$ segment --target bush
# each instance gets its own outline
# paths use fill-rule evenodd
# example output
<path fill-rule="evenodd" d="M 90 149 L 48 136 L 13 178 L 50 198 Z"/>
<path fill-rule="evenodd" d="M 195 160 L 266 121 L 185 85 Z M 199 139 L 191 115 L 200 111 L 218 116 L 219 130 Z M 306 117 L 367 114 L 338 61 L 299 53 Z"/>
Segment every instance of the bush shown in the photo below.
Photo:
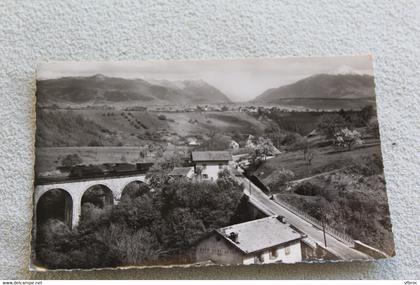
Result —
<path fill-rule="evenodd" d="M 340 130 L 347 127 L 350 127 L 350 123 L 344 119 L 342 115 L 336 114 L 323 114 L 319 120 L 318 127 L 322 133 L 323 133 L 329 138 L 335 137 L 334 136 L 334 134 Z"/>
<path fill-rule="evenodd" d="M 63 158 L 61 162 L 62 166 L 67 167 L 72 167 L 76 165 L 78 165 L 82 163 L 82 159 L 77 155 L 79 154 L 70 154 Z"/>
<path fill-rule="evenodd" d="M 84 203 L 82 210 L 83 214 L 77 229 L 70 231 L 67 226 L 58 220 L 48 221 L 45 227 L 40 225 L 36 248 L 39 261 L 49 268 L 93 268 L 154 263 L 158 260 L 167 260 L 186 253 L 191 246 L 206 234 L 214 229 L 229 225 L 240 202 L 243 192 L 242 186 L 238 185 L 228 173 L 222 173 L 220 181 L 216 183 L 201 182 L 193 183 L 186 181 L 165 179 L 151 191 L 144 191 L 143 186 L 129 188 L 124 194 L 119 204 L 110 206 L 100 209 L 91 203 Z"/>
<path fill-rule="evenodd" d="M 290 133 L 288 134 L 283 138 L 282 143 L 284 145 L 290 145 L 296 142 L 298 139 L 297 140 L 298 134 L 294 133 Z"/>
<path fill-rule="evenodd" d="M 286 185 L 287 182 L 291 181 L 294 177 L 295 176 L 293 172 L 290 170 L 284 169 L 280 169 L 282 170 L 276 170 L 274 175 L 272 176 L 275 177 L 275 180 L 268 185 L 271 190 L 275 190 L 285 185 Z"/>
<path fill-rule="evenodd" d="M 158 116 L 159 121 L 160 120 L 166 120 L 167 119 L 165 115 L 161 114 Z"/>
<path fill-rule="evenodd" d="M 91 140 L 88 144 L 88 146 L 103 146 L 102 142 L 98 140 Z"/>
<path fill-rule="evenodd" d="M 379 132 L 379 126 L 378 121 L 373 121 L 367 125 L 367 132 L 375 138 L 379 138 L 380 133 Z"/>
<path fill-rule="evenodd" d="M 122 193 L 121 197 L 121 201 L 127 200 L 131 200 L 141 196 L 149 192 L 150 191 L 150 187 L 146 184 L 141 182 L 135 181 L 136 182 L 132 182 L 125 187 Z"/>
<path fill-rule="evenodd" d="M 373 156 L 362 156 L 360 160 L 356 162 L 354 162 L 352 166 L 349 168 L 354 172 L 360 174 L 364 176 L 370 176 L 383 173 L 383 162 L 382 158 L 378 155 L 376 154 L 371 155 Z"/>
<path fill-rule="evenodd" d="M 79 268 L 85 269 L 89 268 L 110 267 L 114 267 L 121 264 L 116 252 L 96 235 L 91 233 L 85 232 L 70 231 L 60 220 L 51 219 L 39 227 L 38 231 L 36 249 L 37 259 L 43 263 L 47 267 L 52 269 Z"/>
<path fill-rule="evenodd" d="M 296 188 L 294 191 L 296 194 L 306 196 L 317 196 L 320 192 L 320 187 L 309 182 L 305 182 L 297 187 Z"/>

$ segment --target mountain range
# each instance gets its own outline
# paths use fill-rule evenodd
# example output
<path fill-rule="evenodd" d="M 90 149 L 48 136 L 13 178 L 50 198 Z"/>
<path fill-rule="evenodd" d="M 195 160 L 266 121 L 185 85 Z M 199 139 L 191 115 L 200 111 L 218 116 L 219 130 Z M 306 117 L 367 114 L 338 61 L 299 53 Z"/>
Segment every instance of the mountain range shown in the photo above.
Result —
<path fill-rule="evenodd" d="M 368 99 L 374 99 L 374 81 L 373 76 L 348 73 L 350 74 L 317 74 L 300 80 L 294 83 L 267 90 L 253 100 L 254 102 L 277 103 L 284 99 Z"/>
<path fill-rule="evenodd" d="M 189 104 L 218 103 L 230 103 L 229 98 L 218 89 L 201 80 L 172 81 L 162 80 L 155 80 L 131 79 L 108 77 L 101 74 L 87 77 L 65 77 L 56 79 L 40 80 L 37 81 L 37 99 L 39 104 L 85 104 L 98 105 L 110 103 L 114 104 L 119 103 L 129 104 L 140 102 L 145 105 Z"/>
<path fill-rule="evenodd" d="M 189 80 L 179 81 L 132 79 L 109 77 L 99 74 L 92 76 L 84 77 L 65 77 L 56 79 L 38 80 L 37 85 L 37 102 L 42 105 L 55 104 L 71 104 L 92 105 L 123 104 L 128 105 L 138 103 L 145 105 L 164 105 L 197 104 L 231 103 L 231 99 L 215 87 L 202 80 Z M 267 90 L 250 102 L 257 103 L 285 103 L 291 100 L 299 103 L 321 99 L 348 101 L 354 99 L 374 99 L 374 83 L 373 76 L 353 73 L 344 74 L 338 73 L 336 74 L 317 74 L 300 80 L 294 83 Z"/>

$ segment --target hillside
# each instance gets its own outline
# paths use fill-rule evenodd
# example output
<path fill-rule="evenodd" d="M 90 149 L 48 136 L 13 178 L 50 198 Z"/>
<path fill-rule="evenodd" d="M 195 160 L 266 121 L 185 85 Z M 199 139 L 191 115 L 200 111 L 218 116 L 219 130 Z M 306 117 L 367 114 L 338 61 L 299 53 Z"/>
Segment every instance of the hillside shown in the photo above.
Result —
<path fill-rule="evenodd" d="M 217 89 L 202 80 L 174 82 L 168 81 L 148 81 L 141 79 L 129 79 L 109 77 L 99 74 L 88 77 L 67 77 L 55 79 L 41 80 L 37 81 L 37 101 L 41 106 L 50 104 L 65 105 L 73 104 L 76 105 L 98 105 L 117 104 L 130 105 L 134 103 L 140 103 L 144 105 L 186 104 L 226 103 L 230 102 L 227 96 Z"/>
<path fill-rule="evenodd" d="M 92 146 L 137 146 L 147 143 L 166 143 L 170 142 L 177 145 L 185 145 L 189 136 L 207 138 L 211 133 L 230 134 L 234 132 L 260 134 L 267 126 L 267 122 L 260 121 L 244 112 L 164 112 L 132 111 L 88 110 L 69 110 L 59 109 L 55 110 L 39 108 L 37 114 L 37 124 L 36 143 L 37 147 L 49 147 Z"/>
<path fill-rule="evenodd" d="M 266 103 L 279 103 L 286 99 L 331 99 L 355 99 L 359 98 L 366 99 L 370 99 L 374 98 L 374 82 L 373 77 L 369 75 L 349 74 L 318 74 L 303 79 L 291 84 L 267 90 L 254 99 L 255 102 Z"/>

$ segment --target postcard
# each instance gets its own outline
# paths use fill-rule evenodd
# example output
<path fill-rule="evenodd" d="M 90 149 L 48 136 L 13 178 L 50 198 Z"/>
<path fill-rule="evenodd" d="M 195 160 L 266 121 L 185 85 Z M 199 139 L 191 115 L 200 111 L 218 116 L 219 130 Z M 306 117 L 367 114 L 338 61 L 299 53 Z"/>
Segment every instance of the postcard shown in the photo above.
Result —
<path fill-rule="evenodd" d="M 337 261 L 370 261 L 395 255 L 394 244 L 384 176 L 375 94 L 372 56 L 341 56 L 337 57 L 303 57 L 248 59 L 122 62 L 54 62 L 38 64 L 36 87 L 36 150 L 31 270 L 87 269 L 162 266 L 238 265 Z"/>

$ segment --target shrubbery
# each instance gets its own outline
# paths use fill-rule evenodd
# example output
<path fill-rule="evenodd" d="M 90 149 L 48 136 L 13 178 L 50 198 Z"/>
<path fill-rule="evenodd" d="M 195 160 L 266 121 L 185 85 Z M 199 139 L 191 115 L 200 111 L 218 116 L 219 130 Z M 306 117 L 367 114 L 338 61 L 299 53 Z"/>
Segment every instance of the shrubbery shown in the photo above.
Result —
<path fill-rule="evenodd" d="M 383 174 L 383 162 L 382 158 L 378 155 L 374 154 L 370 156 L 369 155 L 363 156 L 361 157 L 360 161 L 356 162 L 353 163 L 350 168 L 352 172 L 366 176 L 370 176 L 378 174 Z"/>
<path fill-rule="evenodd" d="M 156 188 L 152 191 L 142 186 L 125 192 L 119 204 L 114 206 L 108 206 L 101 209 L 88 202 L 83 205 L 83 213 L 78 227 L 71 232 L 62 222 L 56 220 L 49 220 L 39 227 L 36 250 L 38 260 L 50 268 L 92 268 L 154 263 L 159 259 L 160 264 L 166 260 L 185 261 L 176 258 L 185 253 L 189 247 L 209 231 L 229 225 L 240 202 L 242 195 L 242 186 L 238 185 L 229 175 L 222 173 L 217 183 L 211 183 L 205 182 L 195 183 L 179 180 L 172 180 L 167 183 L 163 182 L 160 188 Z"/>
<path fill-rule="evenodd" d="M 278 189 L 283 186 L 287 184 L 286 183 L 294 179 L 294 174 L 291 170 L 283 169 L 278 169 L 280 170 L 275 170 L 275 178 L 273 182 L 272 182 L 268 185 L 271 190 L 275 190 Z"/>

